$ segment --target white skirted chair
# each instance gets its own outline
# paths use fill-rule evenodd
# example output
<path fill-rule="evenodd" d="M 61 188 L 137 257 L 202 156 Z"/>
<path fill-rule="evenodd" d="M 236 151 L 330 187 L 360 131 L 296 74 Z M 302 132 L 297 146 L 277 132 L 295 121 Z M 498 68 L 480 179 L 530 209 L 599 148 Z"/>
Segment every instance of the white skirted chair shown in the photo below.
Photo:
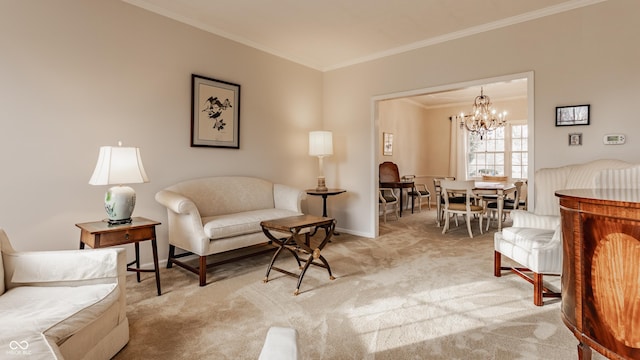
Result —
<path fill-rule="evenodd" d="M 570 165 L 556 168 L 545 168 L 535 172 L 534 211 L 514 210 L 510 212 L 514 225 L 494 234 L 494 275 L 499 278 L 502 274 L 502 270 L 510 270 L 534 285 L 533 303 L 538 306 L 542 306 L 544 297 L 560 297 L 560 292 L 549 288 L 544 284 L 543 275 L 561 275 L 562 270 L 563 247 L 559 203 L 554 191 L 566 189 L 596 188 L 596 180 L 602 170 L 628 168 L 635 165 L 623 161 L 615 160 L 597 160 L 583 164 Z M 520 265 L 511 267 L 502 267 L 502 255 Z"/>
<path fill-rule="evenodd" d="M 129 327 L 126 311 L 125 283 L 126 279 L 126 253 L 124 249 L 116 248 L 50 251 L 36 251 L 20 252 L 13 249 L 4 230 L 0 229 L 0 345 L 0 359 L 110 359 L 127 344 L 129 337 Z"/>

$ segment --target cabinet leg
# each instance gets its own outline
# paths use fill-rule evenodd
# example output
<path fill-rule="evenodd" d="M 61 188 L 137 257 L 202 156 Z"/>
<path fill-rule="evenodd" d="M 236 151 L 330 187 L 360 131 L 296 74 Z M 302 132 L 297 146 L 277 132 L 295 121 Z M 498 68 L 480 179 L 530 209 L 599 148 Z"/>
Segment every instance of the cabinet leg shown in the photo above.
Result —
<path fill-rule="evenodd" d="M 581 342 L 577 345 L 578 355 L 578 359 L 581 360 L 591 360 L 592 356 L 592 352 L 591 348 L 587 345 Z"/>

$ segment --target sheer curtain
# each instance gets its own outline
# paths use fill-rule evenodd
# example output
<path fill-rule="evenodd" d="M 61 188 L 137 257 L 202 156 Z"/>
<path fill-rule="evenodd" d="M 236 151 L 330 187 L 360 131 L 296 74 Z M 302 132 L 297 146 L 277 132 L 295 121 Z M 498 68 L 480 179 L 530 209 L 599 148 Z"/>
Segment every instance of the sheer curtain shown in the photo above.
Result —
<path fill-rule="evenodd" d="M 460 124 L 458 116 L 451 116 L 450 147 L 449 174 L 459 180 L 467 180 L 467 163 L 465 159 L 467 142 L 465 140 L 466 133 L 465 129 L 461 129 L 459 124 Z"/>

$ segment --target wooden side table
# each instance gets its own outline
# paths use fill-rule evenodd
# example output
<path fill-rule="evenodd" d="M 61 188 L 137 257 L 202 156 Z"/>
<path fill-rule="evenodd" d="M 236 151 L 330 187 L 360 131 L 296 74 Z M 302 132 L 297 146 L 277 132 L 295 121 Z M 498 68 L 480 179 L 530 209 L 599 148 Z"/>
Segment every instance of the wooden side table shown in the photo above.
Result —
<path fill-rule="evenodd" d="M 131 224 L 114 225 L 110 225 L 105 221 L 100 221 L 74 224 L 81 229 L 81 234 L 79 247 L 82 249 L 87 245 L 94 249 L 128 244 L 133 243 L 135 247 L 135 260 L 127 264 L 127 271 L 131 271 L 136 272 L 137 281 L 140 282 L 140 272 L 155 272 L 155 276 L 158 296 L 161 296 L 161 290 L 157 251 L 156 234 L 155 227 L 162 223 L 142 217 L 134 217 Z M 147 240 L 151 240 L 154 265 L 154 269 L 140 269 L 139 242 Z M 136 263 L 136 267 L 130 267 Z"/>
<path fill-rule="evenodd" d="M 346 192 L 346 190 L 342 189 L 330 189 L 323 191 L 321 191 L 313 189 L 308 189 L 307 188 L 306 193 L 313 196 L 322 196 L 323 202 L 323 211 L 322 215 L 323 217 L 327 217 L 327 197 L 330 196 L 337 195 Z"/>
<path fill-rule="evenodd" d="M 300 215 L 277 219 L 262 221 L 260 224 L 264 233 L 278 248 L 272 258 L 263 281 L 268 283 L 268 278 L 271 270 L 275 270 L 287 275 L 298 278 L 297 286 L 294 295 L 298 295 L 301 284 L 305 274 L 310 265 L 313 265 L 327 269 L 330 280 L 334 280 L 330 267 L 326 259 L 321 254 L 322 250 L 330 240 L 334 232 L 336 222 L 333 218 L 321 217 L 310 215 Z M 295 274 L 273 265 L 283 249 L 287 249 L 295 258 L 301 270 L 300 274 Z M 325 228 L 325 238 L 315 248 L 311 248 L 311 244 L 309 239 L 310 233 L 300 233 L 305 228 L 314 228 L 314 233 L 317 228 Z M 309 255 L 303 267 L 298 252 Z M 289 237 L 274 236 L 270 231 L 274 231 L 278 233 L 290 233 Z M 319 259 L 321 263 L 314 261 Z"/>

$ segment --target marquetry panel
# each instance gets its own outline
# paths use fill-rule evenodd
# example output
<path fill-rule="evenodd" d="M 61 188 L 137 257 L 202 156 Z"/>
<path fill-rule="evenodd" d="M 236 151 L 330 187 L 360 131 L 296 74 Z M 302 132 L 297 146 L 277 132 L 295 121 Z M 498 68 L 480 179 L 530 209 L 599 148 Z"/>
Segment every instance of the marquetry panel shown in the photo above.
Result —
<path fill-rule="evenodd" d="M 563 238 L 563 266 L 562 291 L 563 299 L 562 310 L 564 322 L 574 333 L 580 342 L 580 358 L 589 358 L 587 345 L 610 358 L 640 359 L 640 203 L 613 196 L 605 191 L 583 190 L 563 190 L 555 193 L 560 198 Z"/>

